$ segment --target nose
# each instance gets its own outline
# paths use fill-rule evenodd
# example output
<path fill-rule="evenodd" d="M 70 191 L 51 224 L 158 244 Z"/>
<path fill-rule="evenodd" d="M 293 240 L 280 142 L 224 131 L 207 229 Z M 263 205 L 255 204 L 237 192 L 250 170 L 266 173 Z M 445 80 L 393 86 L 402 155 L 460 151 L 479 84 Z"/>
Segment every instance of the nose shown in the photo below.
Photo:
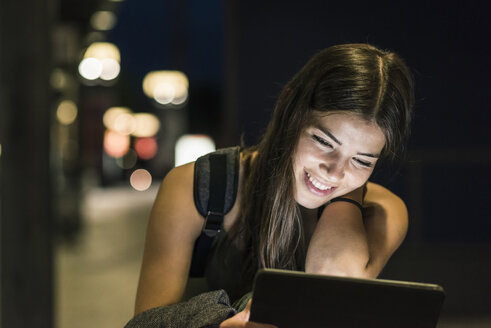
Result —
<path fill-rule="evenodd" d="M 335 183 L 337 183 L 344 178 L 345 172 L 345 166 L 343 162 L 339 160 L 331 160 L 333 161 L 326 162 L 321 164 L 321 167 L 324 171 L 326 175 L 325 176 L 328 182 Z"/>

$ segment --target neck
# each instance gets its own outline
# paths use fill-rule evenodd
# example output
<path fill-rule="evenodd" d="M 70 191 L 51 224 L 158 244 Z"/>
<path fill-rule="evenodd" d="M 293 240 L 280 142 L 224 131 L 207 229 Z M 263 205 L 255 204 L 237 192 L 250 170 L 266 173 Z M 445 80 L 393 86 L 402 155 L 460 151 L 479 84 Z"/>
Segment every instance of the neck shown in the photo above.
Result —
<path fill-rule="evenodd" d="M 307 249 L 312 235 L 315 229 L 318 219 L 318 209 L 309 209 L 302 206 L 298 205 L 301 215 L 303 226 L 305 242 Z"/>

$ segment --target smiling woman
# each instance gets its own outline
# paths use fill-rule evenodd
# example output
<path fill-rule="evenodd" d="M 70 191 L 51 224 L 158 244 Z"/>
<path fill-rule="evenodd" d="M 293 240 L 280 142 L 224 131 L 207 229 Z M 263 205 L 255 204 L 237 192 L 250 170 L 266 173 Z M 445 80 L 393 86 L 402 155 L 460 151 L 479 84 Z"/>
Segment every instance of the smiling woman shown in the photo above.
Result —
<path fill-rule="evenodd" d="M 355 114 L 335 112 L 322 115 L 317 113 L 316 124 L 305 129 L 300 136 L 295 154 L 294 169 L 296 187 L 295 192 L 295 199 L 298 204 L 307 208 L 318 208 L 334 197 L 344 195 L 351 191 L 364 185 L 373 171 L 378 158 L 385 144 L 384 134 L 376 123 L 367 121 Z"/>
<path fill-rule="evenodd" d="M 376 277 L 405 236 L 407 228 L 407 212 L 403 202 L 388 190 L 368 181 L 379 158 L 395 156 L 408 133 L 413 101 L 412 79 L 406 65 L 396 54 L 365 44 L 348 44 L 330 47 L 316 54 L 284 88 L 277 102 L 272 119 L 262 140 L 257 146 L 242 148 L 236 153 L 238 190 L 236 199 L 221 223 L 208 255 L 204 271 L 209 290 L 224 289 L 232 300 L 237 300 L 251 290 L 253 278 L 259 268 L 274 268 L 359 277 Z M 210 176 L 210 167 L 203 168 L 202 160 L 174 168 L 164 179 L 154 205 L 148 227 L 146 243 L 135 308 L 136 313 L 182 301 L 193 256 L 193 249 L 197 239 L 203 237 L 204 219 L 192 204 L 195 200 L 196 174 L 204 170 Z M 247 308 L 231 319 L 223 322 L 221 327 L 249 327 Z M 231 188 L 220 189 L 210 182 L 211 187 L 204 190 L 214 199 L 233 199 Z M 222 176 L 235 178 L 225 165 L 221 170 Z M 267 327 L 255 323 L 253 327 Z M 199 194 L 204 189 L 199 185 Z"/>

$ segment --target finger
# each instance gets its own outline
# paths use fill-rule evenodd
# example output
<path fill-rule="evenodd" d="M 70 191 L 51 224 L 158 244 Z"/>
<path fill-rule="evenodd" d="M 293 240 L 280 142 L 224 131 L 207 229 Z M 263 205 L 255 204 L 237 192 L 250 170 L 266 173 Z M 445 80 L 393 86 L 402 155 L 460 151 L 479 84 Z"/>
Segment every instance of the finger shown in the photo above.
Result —
<path fill-rule="evenodd" d="M 251 307 L 252 302 L 252 298 L 247 302 L 246 306 L 242 312 L 243 313 L 246 320 L 247 321 L 249 320 Z"/>

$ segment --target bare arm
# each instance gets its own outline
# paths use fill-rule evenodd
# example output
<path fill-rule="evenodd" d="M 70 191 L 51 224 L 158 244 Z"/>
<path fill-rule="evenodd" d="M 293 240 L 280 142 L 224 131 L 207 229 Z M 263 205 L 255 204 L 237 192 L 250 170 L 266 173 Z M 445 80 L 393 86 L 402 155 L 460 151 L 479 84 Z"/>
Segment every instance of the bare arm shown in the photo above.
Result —
<path fill-rule="evenodd" d="M 306 272 L 357 277 L 376 278 L 390 257 L 404 239 L 407 229 L 407 211 L 405 205 L 401 199 L 383 187 L 372 183 L 367 183 L 367 192 L 364 203 L 365 211 L 365 217 L 363 218 L 358 208 L 352 204 L 344 202 L 335 202 L 327 206 L 317 224 L 308 249 L 306 263 Z M 362 193 L 360 188 L 345 196 L 361 202 Z"/>
<path fill-rule="evenodd" d="M 181 300 L 186 285 L 194 243 L 201 231 L 203 223 L 203 219 L 196 210 L 193 199 L 193 180 L 194 164 L 192 163 L 174 169 L 167 175 L 161 185 L 151 213 L 148 225 L 142 264 L 135 305 L 135 314 L 154 307 L 176 303 Z"/>

